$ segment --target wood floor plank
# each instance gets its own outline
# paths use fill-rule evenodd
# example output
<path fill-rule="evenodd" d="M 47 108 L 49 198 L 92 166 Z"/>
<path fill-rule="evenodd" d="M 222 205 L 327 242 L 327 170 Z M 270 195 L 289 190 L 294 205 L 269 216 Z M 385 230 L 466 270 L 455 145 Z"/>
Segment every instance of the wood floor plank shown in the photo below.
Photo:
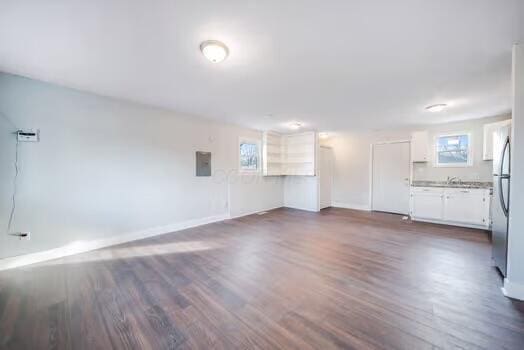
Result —
<path fill-rule="evenodd" d="M 264 215 L 252 215 L 12 270 L 0 272 L 0 348 L 5 349 L 369 349 L 521 349 L 524 342 L 524 303 L 505 298 L 500 292 L 501 278 L 491 264 L 489 235 L 485 231 L 406 221 L 397 215 L 330 208 L 317 213 L 288 209 L 273 210 Z"/>

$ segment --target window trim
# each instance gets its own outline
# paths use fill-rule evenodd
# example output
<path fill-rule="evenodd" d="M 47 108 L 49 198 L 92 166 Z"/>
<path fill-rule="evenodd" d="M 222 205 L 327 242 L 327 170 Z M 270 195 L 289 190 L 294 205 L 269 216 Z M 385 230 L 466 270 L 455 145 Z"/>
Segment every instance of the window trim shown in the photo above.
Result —
<path fill-rule="evenodd" d="M 434 148 L 433 152 L 434 162 L 434 167 L 445 168 L 456 168 L 473 167 L 473 137 L 471 132 L 454 132 L 450 133 L 439 134 L 435 136 L 434 141 Z M 462 136 L 465 135 L 468 137 L 468 161 L 465 163 L 439 163 L 438 141 L 440 138 L 447 137 Z"/>
<path fill-rule="evenodd" d="M 238 142 L 237 148 L 237 152 L 238 158 L 237 157 L 238 170 L 239 174 L 249 175 L 260 174 L 262 171 L 262 159 L 261 140 L 256 138 L 250 137 L 239 137 Z M 257 145 L 258 157 L 257 168 L 256 170 L 242 169 L 240 162 L 241 160 L 240 149 L 240 145 L 243 143 L 249 143 Z"/>

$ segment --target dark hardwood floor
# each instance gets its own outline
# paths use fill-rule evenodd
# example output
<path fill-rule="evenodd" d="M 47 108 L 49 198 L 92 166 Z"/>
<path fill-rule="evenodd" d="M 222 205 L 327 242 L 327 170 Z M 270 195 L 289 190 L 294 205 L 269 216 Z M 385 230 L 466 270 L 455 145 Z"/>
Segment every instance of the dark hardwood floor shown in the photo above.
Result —
<path fill-rule="evenodd" d="M 315 213 L 280 208 L 261 216 L 257 215 L 231 220 L 0 273 L 0 349 L 330 349 L 334 348 L 377 349 L 524 349 L 524 304 L 504 297 L 500 292 L 501 279 L 491 264 L 488 234 L 482 231 L 403 221 L 397 215 L 361 212 L 342 209 L 328 209 Z"/>

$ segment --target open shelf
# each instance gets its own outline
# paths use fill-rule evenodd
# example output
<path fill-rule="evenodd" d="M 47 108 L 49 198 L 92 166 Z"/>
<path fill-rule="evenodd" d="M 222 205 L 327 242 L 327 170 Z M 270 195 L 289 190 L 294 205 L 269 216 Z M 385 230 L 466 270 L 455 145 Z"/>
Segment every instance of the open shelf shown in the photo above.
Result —
<path fill-rule="evenodd" d="M 264 133 L 263 140 L 263 172 L 265 176 L 286 175 L 311 176 L 315 175 L 316 149 L 317 141 L 315 132 L 307 132 L 298 134 L 282 135 L 271 131 Z"/>

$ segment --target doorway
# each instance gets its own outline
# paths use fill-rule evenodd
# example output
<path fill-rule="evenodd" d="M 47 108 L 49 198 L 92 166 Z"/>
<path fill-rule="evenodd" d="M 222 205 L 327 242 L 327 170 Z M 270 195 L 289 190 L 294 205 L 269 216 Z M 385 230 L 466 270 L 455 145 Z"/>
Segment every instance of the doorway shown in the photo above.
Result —
<path fill-rule="evenodd" d="M 379 143 L 372 146 L 372 210 L 400 214 L 408 215 L 409 211 L 410 181 L 410 141 L 400 141 L 398 142 Z"/>
<path fill-rule="evenodd" d="M 332 194 L 333 172 L 333 153 L 332 149 L 327 147 L 321 146 L 319 153 L 319 168 L 318 166 L 319 174 L 319 209 L 323 209 L 332 206 Z"/>

